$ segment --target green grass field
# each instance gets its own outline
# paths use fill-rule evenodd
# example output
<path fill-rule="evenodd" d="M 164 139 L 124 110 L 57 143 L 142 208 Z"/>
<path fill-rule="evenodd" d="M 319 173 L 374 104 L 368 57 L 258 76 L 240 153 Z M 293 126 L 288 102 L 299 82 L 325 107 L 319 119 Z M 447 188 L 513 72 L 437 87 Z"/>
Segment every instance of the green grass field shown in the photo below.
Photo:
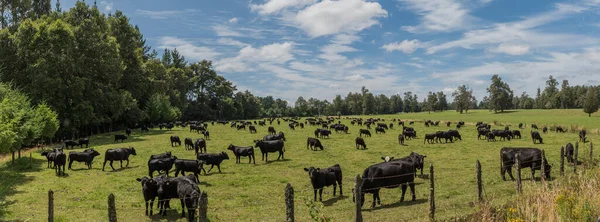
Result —
<path fill-rule="evenodd" d="M 406 141 L 406 146 L 399 145 L 396 139 L 402 128 L 396 126 L 384 135 L 376 135 L 372 129 L 373 136 L 365 138 L 368 150 L 356 150 L 353 144 L 360 127 L 350 125 L 350 121 L 342 119 L 342 123 L 349 126 L 350 134 L 332 134 L 330 139 L 320 139 L 325 147 L 325 151 L 313 151 L 306 149 L 306 137 L 313 137 L 314 125 L 302 129 L 290 130 L 285 122 L 274 126 L 276 130 L 285 132 L 287 140 L 284 161 L 276 161 L 277 154 L 269 155 L 269 163 L 260 160 L 259 150 L 256 165 L 246 163 L 248 159 L 242 159 L 242 164 L 235 164 L 235 156 L 225 148 L 230 144 L 243 146 L 254 145 L 252 141 L 267 135 L 267 127 L 257 126 L 258 135 L 221 125 L 209 126 L 211 137 L 207 142 L 209 153 L 226 151 L 231 158 L 222 164 L 222 174 L 214 169 L 209 175 L 200 175 L 200 188 L 209 194 L 209 218 L 213 221 L 285 221 L 284 188 L 290 182 L 295 188 L 296 221 L 310 221 L 310 214 L 303 200 L 312 198 L 313 194 L 308 175 L 302 168 L 311 166 L 324 168 L 337 163 L 341 165 L 344 176 L 343 198 L 332 197 L 332 186 L 324 189 L 322 213 L 336 221 L 350 221 L 354 218 L 352 196 L 353 178 L 371 164 L 379 163 L 381 155 L 406 156 L 412 151 L 428 156 L 425 160 L 426 165 L 433 164 L 435 168 L 437 219 L 445 219 L 473 213 L 472 202 L 477 200 L 475 177 L 475 161 L 481 160 L 485 197 L 500 206 L 515 197 L 514 182 L 502 181 L 500 176 L 499 149 L 505 146 L 520 147 L 533 147 L 545 149 L 548 160 L 553 165 L 552 177 L 558 176 L 560 147 L 569 142 L 575 143 L 579 136 L 575 133 L 558 134 L 552 131 L 542 135 L 545 143 L 533 145 L 529 134 L 531 122 L 540 126 L 553 124 L 578 128 L 585 128 L 594 132 L 587 137 L 594 142 L 599 138 L 596 128 L 600 125 L 598 113 L 589 118 L 580 110 L 522 110 L 495 115 L 487 111 L 472 111 L 462 115 L 452 111 L 431 114 L 425 113 L 373 116 L 384 118 L 388 124 L 392 118 L 420 121 L 426 119 L 446 121 L 465 121 L 468 125 L 460 130 L 463 140 L 446 144 L 423 144 L 423 134 L 448 129 L 443 123 L 438 127 L 424 127 L 422 123 L 415 123 L 418 139 Z M 134 179 L 148 175 L 146 161 L 150 155 L 170 151 L 180 159 L 195 159 L 193 151 L 185 150 L 183 146 L 171 148 L 169 141 L 170 136 L 201 138 L 199 134 L 189 133 L 189 129 L 176 128 L 170 131 L 155 129 L 143 134 L 137 129 L 125 143 L 112 144 L 113 134 L 96 135 L 91 138 L 91 145 L 102 154 L 94 161 L 93 169 L 89 170 L 81 163 L 74 163 L 73 170 L 68 170 L 66 177 L 57 177 L 52 169 L 47 169 L 45 160 L 37 149 L 33 154 L 34 159 L 23 158 L 14 165 L 5 162 L 0 165 L 0 220 L 43 221 L 47 218 L 47 190 L 55 190 L 55 221 L 107 221 L 107 197 L 111 192 L 116 195 L 117 214 L 120 221 L 162 220 L 171 221 L 185 221 L 179 217 L 180 203 L 174 200 L 168 217 L 155 216 L 149 217 L 144 216 L 144 203 L 140 184 Z M 371 195 L 367 193 L 363 213 L 364 221 L 425 221 L 428 216 L 429 180 L 417 178 L 416 192 L 418 201 L 399 203 L 400 189 L 383 189 L 381 193 L 382 205 L 370 210 Z M 516 129 L 519 122 L 527 123 L 527 128 L 522 130 L 524 138 L 510 141 L 487 142 L 476 138 L 477 133 L 473 124 L 478 121 L 505 125 L 512 124 L 511 129 Z M 113 172 L 108 165 L 105 173 L 101 170 L 105 149 L 134 146 L 138 155 L 131 157 L 129 167 Z M 523 170 L 524 190 L 541 184 L 529 182 L 530 170 Z M 580 144 L 580 156 L 587 152 L 588 144 Z"/>

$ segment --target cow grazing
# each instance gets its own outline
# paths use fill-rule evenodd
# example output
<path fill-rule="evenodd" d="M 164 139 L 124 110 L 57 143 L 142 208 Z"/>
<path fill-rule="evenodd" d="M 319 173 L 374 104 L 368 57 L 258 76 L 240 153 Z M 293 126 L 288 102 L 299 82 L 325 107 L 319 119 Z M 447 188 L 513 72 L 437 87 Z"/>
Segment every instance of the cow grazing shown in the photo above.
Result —
<path fill-rule="evenodd" d="M 358 148 L 362 146 L 363 149 L 367 149 L 365 142 L 363 139 L 364 138 L 359 137 L 358 136 L 355 140 L 356 149 L 360 149 Z"/>
<path fill-rule="evenodd" d="M 333 185 L 333 196 L 335 196 L 337 186 L 339 185 L 340 196 L 343 196 L 342 185 L 342 170 L 339 164 L 336 164 L 332 166 L 324 169 L 311 167 L 303 169 L 308 172 L 314 192 L 314 201 L 318 200 L 317 199 L 317 189 L 319 192 L 319 201 L 322 201 L 322 196 L 323 188 Z"/>
<path fill-rule="evenodd" d="M 407 183 L 411 190 L 412 201 L 416 200 L 414 178 L 414 169 L 411 164 L 403 161 L 395 161 L 393 162 L 387 162 L 375 164 L 370 166 L 365 169 L 362 175 L 363 182 L 360 185 L 361 193 L 356 193 L 353 189 L 353 200 L 356 200 L 357 194 L 358 196 L 362 207 L 365 201 L 364 193 L 373 193 L 373 201 L 371 207 L 374 208 L 377 204 L 381 205 L 381 201 L 379 195 L 380 188 L 396 188 L 400 186 L 402 187 L 402 193 L 400 201 L 404 201 L 404 197 L 407 189 Z"/>
<path fill-rule="evenodd" d="M 543 133 L 547 133 L 548 129 L 545 125 L 542 129 Z"/>
<path fill-rule="evenodd" d="M 110 160 L 110 166 L 113 170 L 114 171 L 115 170 L 113 166 L 113 161 L 117 160 L 120 161 L 121 168 L 123 167 L 122 162 L 123 160 L 127 161 L 126 167 L 128 167 L 129 163 L 129 156 L 132 155 L 137 155 L 135 150 L 136 149 L 132 147 L 130 148 L 123 148 L 109 149 L 105 151 L 105 159 L 103 165 L 102 171 L 104 171 L 106 163 Z"/>
<path fill-rule="evenodd" d="M 535 124 L 531 124 L 531 128 L 534 129 L 538 130 L 538 126 Z"/>
<path fill-rule="evenodd" d="M 239 125 L 237 126 L 237 130 L 243 130 L 241 129 L 245 130 L 246 129 L 246 125 L 244 124 Z"/>
<path fill-rule="evenodd" d="M 403 134 L 399 134 L 398 136 L 398 140 L 399 144 L 404 145 L 405 138 Z"/>
<path fill-rule="evenodd" d="M 76 151 L 69 152 L 68 159 L 69 164 L 68 169 L 72 169 L 72 164 L 74 161 L 81 162 L 85 162 L 86 166 L 88 166 L 88 170 L 92 168 L 92 162 L 95 157 L 100 155 L 101 154 L 92 148 L 91 149 L 87 149 L 82 152 L 74 152 Z"/>
<path fill-rule="evenodd" d="M 150 160 L 154 159 L 158 159 L 171 157 L 171 152 L 164 152 L 166 153 L 159 154 L 155 154 L 150 156 Z"/>
<path fill-rule="evenodd" d="M 542 162 L 542 153 L 540 149 L 534 148 L 509 148 L 505 147 L 500 150 L 501 160 L 501 175 L 503 180 L 506 180 L 505 177 L 506 170 L 513 181 L 514 179 L 512 172 L 512 167 L 515 163 L 516 154 L 519 154 L 519 160 L 521 168 L 531 168 L 531 180 L 534 181 L 535 179 L 535 170 L 540 170 Z M 550 174 L 551 168 L 544 156 L 544 164 L 545 174 L 546 178 L 550 178 Z"/>
<path fill-rule="evenodd" d="M 368 136 L 371 137 L 371 134 L 369 130 L 367 129 L 360 129 L 359 137 L 362 137 L 363 134 Z"/>
<path fill-rule="evenodd" d="M 319 134 L 321 138 L 325 138 L 326 136 L 328 139 L 330 134 L 331 136 L 331 131 L 326 129 L 321 129 L 319 133 Z"/>
<path fill-rule="evenodd" d="M 267 135 L 263 137 L 263 140 L 268 141 L 282 140 L 285 141 L 285 136 L 283 132 L 279 132 L 279 134 L 275 135 Z"/>
<path fill-rule="evenodd" d="M 454 130 L 448 130 L 448 135 L 455 139 L 462 140 L 461 136 L 459 132 L 460 131 Z"/>
<path fill-rule="evenodd" d="M 488 142 L 495 141 L 496 141 L 495 136 L 495 134 L 489 131 L 488 131 L 486 135 L 486 137 Z"/>
<path fill-rule="evenodd" d="M 557 126 L 556 128 L 556 132 L 559 133 L 560 132 L 561 133 L 565 133 L 565 131 L 561 126 Z"/>
<path fill-rule="evenodd" d="M 170 142 L 172 146 L 173 147 L 177 145 L 175 145 L 176 143 L 179 147 L 181 145 L 181 141 L 179 137 L 177 136 L 171 136 L 170 138 Z"/>
<path fill-rule="evenodd" d="M 385 134 L 385 129 L 381 127 L 377 127 L 375 128 L 376 134 L 379 133 Z"/>
<path fill-rule="evenodd" d="M 536 144 L 536 140 L 537 142 L 538 140 L 541 145 L 543 142 L 543 140 L 540 134 L 536 131 L 532 131 L 531 133 L 530 131 L 531 137 L 532 139 L 534 144 Z"/>
<path fill-rule="evenodd" d="M 319 139 L 315 138 L 308 137 L 307 140 L 307 150 L 310 146 L 311 149 L 316 151 L 318 147 L 320 150 L 324 150 L 324 148 Z"/>
<path fill-rule="evenodd" d="M 572 143 L 568 143 L 565 148 L 565 154 L 563 154 L 567 157 L 567 161 L 570 163 L 573 163 L 574 161 L 574 147 Z"/>
<path fill-rule="evenodd" d="M 128 136 L 124 135 L 118 134 L 114 136 L 114 143 L 119 142 L 117 141 L 121 140 L 121 142 L 125 142 L 123 141 L 128 138 L 126 137 Z"/>
<path fill-rule="evenodd" d="M 437 131 L 435 135 L 436 135 L 436 139 L 435 142 L 438 143 L 438 142 L 441 143 L 442 141 L 442 139 L 444 139 L 444 143 L 447 143 L 449 139 L 451 143 L 452 141 L 453 143 L 453 137 L 447 132 L 441 131 Z"/>
<path fill-rule="evenodd" d="M 249 131 L 252 135 L 252 133 L 257 133 L 256 127 L 251 125 L 250 127 L 249 125 Z"/>
<path fill-rule="evenodd" d="M 192 139 L 190 138 L 185 138 L 184 141 L 185 148 L 186 150 L 190 150 L 194 148 L 194 144 Z"/>
<path fill-rule="evenodd" d="M 216 164 L 217 168 L 218 166 L 219 173 L 221 173 L 220 166 L 223 161 L 229 159 L 229 157 L 226 152 L 222 152 L 220 153 L 210 153 L 212 154 L 206 153 L 201 153 L 197 154 L 197 160 L 204 161 L 205 164 L 210 165 L 211 165 L 211 167 L 208 172 L 210 173 L 210 172 Z"/>
<path fill-rule="evenodd" d="M 126 131 L 127 136 L 130 136 L 131 132 L 131 129 L 129 128 L 127 128 Z"/>
<path fill-rule="evenodd" d="M 518 139 L 521 139 L 522 138 L 521 133 L 519 130 L 513 130 L 512 133 L 512 138 L 514 139 L 518 137 Z"/>
<path fill-rule="evenodd" d="M 205 153 L 207 152 L 207 148 L 206 141 L 203 139 L 196 139 L 195 143 L 194 141 L 194 146 L 195 154 L 201 153 L 205 152 Z"/>
<path fill-rule="evenodd" d="M 523 128 L 523 123 L 519 123 L 518 127 L 521 128 Z"/>
<path fill-rule="evenodd" d="M 274 134 L 272 135 L 276 134 L 276 131 L 273 126 L 269 126 L 268 129 L 268 134 Z"/>
<path fill-rule="evenodd" d="M 202 131 L 202 133 L 204 137 L 205 140 L 209 140 L 210 139 L 210 135 L 209 131 L 205 130 L 207 131 Z"/>
<path fill-rule="evenodd" d="M 261 150 L 262 156 L 261 160 L 265 160 L 265 162 L 268 162 L 268 153 L 273 152 L 279 152 L 279 155 L 277 160 L 282 159 L 284 159 L 284 154 L 285 150 L 284 143 L 282 140 L 267 141 L 261 140 L 255 140 L 255 147 L 257 147 Z"/>
<path fill-rule="evenodd" d="M 152 179 L 147 177 L 143 177 L 141 178 L 137 178 L 136 180 L 140 182 L 142 186 L 142 193 L 144 197 L 146 210 L 145 211 L 145 215 L 148 216 L 152 216 L 153 212 L 153 209 L 154 201 L 158 195 L 158 187 L 156 186 L 156 182 Z M 150 201 L 150 208 L 147 206 Z M 150 214 L 148 213 L 148 209 L 150 209 Z"/>
<path fill-rule="evenodd" d="M 579 141 L 583 142 L 584 144 L 586 141 L 586 130 L 584 129 L 585 130 L 581 130 L 579 133 Z"/>
<path fill-rule="evenodd" d="M 236 157 L 236 164 L 241 162 L 240 159 L 242 156 L 247 157 L 249 158 L 249 162 L 250 164 L 253 160 L 255 165 L 255 158 L 254 147 L 250 146 L 247 147 L 235 146 L 232 144 L 231 143 L 227 149 L 232 151 L 233 152 L 235 157 Z"/>
<path fill-rule="evenodd" d="M 80 148 L 83 148 L 84 143 L 85 144 L 87 149 L 89 145 L 89 138 L 83 138 L 78 140 L 78 144 L 80 145 Z"/>
<path fill-rule="evenodd" d="M 450 127 L 451 123 L 452 122 L 448 122 L 446 123 L 447 127 Z"/>
<path fill-rule="evenodd" d="M 156 159 L 150 159 L 148 162 L 148 167 L 149 175 L 152 179 L 153 175 L 152 177 L 154 171 L 158 171 L 160 174 L 162 170 L 168 177 L 168 174 L 174 163 L 177 159 L 176 155 L 171 157 Z"/>
<path fill-rule="evenodd" d="M 430 143 L 428 144 L 434 143 L 436 138 L 436 134 L 426 134 L 424 138 L 424 145 L 426 141 L 427 142 Z"/>
<path fill-rule="evenodd" d="M 377 123 L 377 127 L 382 127 L 380 128 L 388 129 L 388 125 L 384 123 Z"/>
<path fill-rule="evenodd" d="M 199 182 L 198 176 L 203 170 L 206 175 L 206 171 L 203 167 L 204 162 L 199 160 L 178 159 L 177 158 L 174 162 L 175 170 L 175 177 L 177 177 L 180 173 L 184 176 L 185 176 L 185 172 L 192 172 L 196 178 L 196 182 L 200 183 Z"/>
<path fill-rule="evenodd" d="M 290 122 L 289 127 L 291 130 L 295 130 L 295 126 L 294 123 L 291 123 Z"/>
<path fill-rule="evenodd" d="M 76 141 L 70 140 L 66 140 L 64 143 L 65 147 L 68 149 L 70 148 L 68 147 L 74 148 L 75 146 L 79 146 L 79 143 Z"/>

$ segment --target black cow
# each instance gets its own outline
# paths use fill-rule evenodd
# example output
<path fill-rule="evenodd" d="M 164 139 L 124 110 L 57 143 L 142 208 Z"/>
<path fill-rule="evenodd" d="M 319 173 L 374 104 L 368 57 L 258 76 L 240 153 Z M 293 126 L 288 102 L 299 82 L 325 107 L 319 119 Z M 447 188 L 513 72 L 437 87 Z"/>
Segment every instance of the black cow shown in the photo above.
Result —
<path fill-rule="evenodd" d="M 251 125 L 250 127 L 249 125 L 249 131 L 252 135 L 252 133 L 257 133 L 256 127 Z"/>
<path fill-rule="evenodd" d="M 289 127 L 291 130 L 295 130 L 295 126 L 294 123 L 291 123 L 290 122 Z"/>
<path fill-rule="evenodd" d="M 268 129 L 268 134 L 274 134 L 272 135 L 276 134 L 276 132 L 273 126 L 269 126 Z"/>
<path fill-rule="evenodd" d="M 321 138 L 325 138 L 326 136 L 328 139 L 330 134 L 331 136 L 331 131 L 326 129 L 321 129 L 319 133 L 319 134 Z"/>
<path fill-rule="evenodd" d="M 488 142 L 495 141 L 496 141 L 495 136 L 496 135 L 492 132 L 488 131 L 486 135 L 487 139 Z"/>
<path fill-rule="evenodd" d="M 263 137 L 263 140 L 266 141 L 270 141 L 281 140 L 285 141 L 286 140 L 285 137 L 284 133 L 280 131 L 279 134 L 275 135 L 267 135 Z"/>
<path fill-rule="evenodd" d="M 340 196 L 343 196 L 342 185 L 342 170 L 339 164 L 336 164 L 332 166 L 324 169 L 311 167 L 303 169 L 308 172 L 314 192 L 314 201 L 318 200 L 317 199 L 317 189 L 319 192 L 319 201 L 322 201 L 322 196 L 323 188 L 329 186 L 333 185 L 333 196 L 335 196 L 337 186 L 339 185 Z"/>
<path fill-rule="evenodd" d="M 363 149 L 367 149 L 365 142 L 363 139 L 364 138 L 358 137 L 355 140 L 356 149 L 359 149 L 360 145 L 361 147 L 362 145 Z"/>
<path fill-rule="evenodd" d="M 78 142 L 80 146 L 80 148 L 83 148 L 84 143 L 85 144 L 87 149 L 89 145 L 89 138 L 81 138 L 83 139 L 79 139 Z"/>
<path fill-rule="evenodd" d="M 324 148 L 319 139 L 315 138 L 308 137 L 307 140 L 307 150 L 310 146 L 311 149 L 316 151 L 318 147 L 319 148 L 324 151 Z"/>
<path fill-rule="evenodd" d="M 405 130 L 404 129 L 403 134 L 405 137 L 405 138 L 409 139 L 413 139 L 416 138 L 417 134 L 416 136 L 416 131 L 413 131 Z"/>
<path fill-rule="evenodd" d="M 149 128 L 148 127 L 144 125 L 145 126 L 141 126 L 141 131 L 144 132 L 148 132 L 149 130 Z"/>
<path fill-rule="evenodd" d="M 314 132 L 315 137 L 319 137 L 319 134 L 321 129 L 319 129 L 317 128 Z"/>
<path fill-rule="evenodd" d="M 579 133 L 579 141 L 583 142 L 584 144 L 586 141 L 586 130 L 584 129 L 585 130 L 581 130 Z"/>
<path fill-rule="evenodd" d="M 170 138 L 170 142 L 173 148 L 176 145 L 174 144 L 178 144 L 179 147 L 181 145 L 181 141 L 179 137 L 177 136 L 171 136 Z"/>
<path fill-rule="evenodd" d="M 47 168 L 50 168 L 50 164 L 51 162 L 53 163 L 56 156 L 56 153 L 53 151 L 43 151 L 41 154 L 41 156 L 45 156 L 47 159 Z"/>
<path fill-rule="evenodd" d="M 167 176 L 174 163 L 177 159 L 176 155 L 171 157 L 158 159 L 150 159 L 148 162 L 148 167 L 149 175 L 152 179 L 153 175 L 152 177 L 154 171 L 158 171 L 159 172 L 164 171 Z"/>
<path fill-rule="evenodd" d="M 247 147 L 235 146 L 232 144 L 231 143 L 227 149 L 232 151 L 236 157 L 236 164 L 241 162 L 240 159 L 242 156 L 247 157 L 245 156 L 249 157 L 249 162 L 250 164 L 253 160 L 255 165 L 255 158 L 254 147 L 250 146 Z"/>
<path fill-rule="evenodd" d="M 415 170 L 415 177 L 418 169 L 419 170 L 420 168 L 420 174 L 423 175 L 424 163 L 424 158 L 428 157 L 417 153 L 413 152 L 412 152 L 407 156 L 402 158 L 394 159 L 394 157 L 386 156 L 387 157 L 382 157 L 382 160 L 384 160 L 384 162 L 404 161 L 410 163 Z"/>
<path fill-rule="evenodd" d="M 210 139 L 210 135 L 209 131 L 205 130 L 207 131 L 202 131 L 202 134 L 204 135 L 204 139 L 206 140 L 209 140 Z"/>
<path fill-rule="evenodd" d="M 521 168 L 531 168 L 531 180 L 534 181 L 535 179 L 535 170 L 541 170 L 542 154 L 541 149 L 533 148 L 509 148 L 505 147 L 500 150 L 501 160 L 501 175 L 503 180 L 506 180 L 505 177 L 506 170 L 513 181 L 514 179 L 512 172 L 512 167 L 515 163 L 515 159 L 517 152 L 519 155 L 519 160 Z M 550 174 L 551 168 L 544 156 L 544 162 L 545 174 L 546 178 L 550 178 Z"/>
<path fill-rule="evenodd" d="M 512 137 L 513 139 L 517 137 L 519 138 L 517 139 L 521 139 L 522 138 L 521 133 L 519 130 L 513 130 L 512 133 Z"/>
<path fill-rule="evenodd" d="M 536 141 L 539 141 L 540 144 L 544 143 L 543 142 L 543 140 L 540 134 L 536 131 L 534 131 L 530 132 L 534 145 L 535 143 L 536 145 Z"/>
<path fill-rule="evenodd" d="M 388 129 L 388 125 L 384 123 L 377 123 L 377 126 L 385 129 Z"/>
<path fill-rule="evenodd" d="M 454 130 L 448 130 L 448 132 L 447 132 L 449 136 L 451 136 L 453 138 L 460 140 L 462 140 L 461 136 L 459 132 L 460 131 Z"/>
<path fill-rule="evenodd" d="M 523 128 L 523 123 L 519 123 L 518 127 L 521 128 Z"/>
<path fill-rule="evenodd" d="M 74 146 L 78 146 L 80 144 L 76 141 L 70 140 L 66 140 L 64 143 L 66 148 L 69 149 L 69 145 L 72 148 L 74 148 Z"/>
<path fill-rule="evenodd" d="M 405 138 L 403 134 L 399 134 L 398 136 L 398 140 L 399 144 L 403 145 L 405 140 Z"/>
<path fill-rule="evenodd" d="M 285 150 L 284 143 L 282 140 L 267 141 L 261 140 L 255 140 L 255 147 L 259 147 L 260 151 L 261 149 L 262 156 L 261 160 L 265 159 L 265 162 L 268 162 L 268 153 L 273 152 L 279 152 L 279 155 L 277 160 L 282 159 L 284 159 L 284 154 Z"/>
<path fill-rule="evenodd" d="M 154 159 L 158 159 L 171 157 L 171 152 L 164 152 L 166 153 L 152 155 L 150 156 L 150 160 Z"/>
<path fill-rule="evenodd" d="M 104 171 L 105 166 L 108 161 L 110 161 L 110 166 L 113 170 L 114 171 L 115 170 L 113 166 L 113 161 L 117 160 L 120 161 L 121 168 L 123 167 L 122 165 L 122 161 L 125 160 L 127 161 L 126 167 L 128 167 L 129 163 L 129 156 L 132 155 L 137 155 L 135 150 L 136 149 L 132 147 L 130 148 L 123 148 L 109 149 L 105 151 L 105 159 L 103 165 L 102 171 Z"/>
<path fill-rule="evenodd" d="M 127 136 L 130 136 L 131 132 L 131 129 L 129 128 L 127 128 L 126 131 Z"/>
<path fill-rule="evenodd" d="M 65 175 L 65 171 L 66 161 L 67 157 L 66 154 L 59 150 L 55 150 L 54 153 L 55 153 L 54 164 L 55 170 L 59 176 L 60 174 L 61 176 L 61 171 L 63 176 Z M 62 172 L 61 169 L 61 165 L 62 167 Z"/>
<path fill-rule="evenodd" d="M 180 177 L 169 178 L 165 175 L 161 175 L 152 179 L 156 182 L 158 197 L 159 214 L 166 216 L 167 214 L 166 208 L 170 208 L 169 205 L 169 200 L 173 198 L 179 198 L 178 191 L 178 184 L 185 180 L 190 181 L 187 183 L 193 183 L 198 179 L 191 175 Z M 180 200 L 182 201 L 185 199 L 192 199 L 191 197 L 185 198 L 185 197 Z"/>
<path fill-rule="evenodd" d="M 407 185 L 410 186 L 412 197 L 412 201 L 416 200 L 414 178 L 414 169 L 411 164 L 403 161 L 396 161 L 392 162 L 387 162 L 375 164 L 367 167 L 362 174 L 362 184 L 360 184 L 361 192 L 357 194 L 353 191 L 353 200 L 358 199 L 356 195 L 358 195 L 362 207 L 365 201 L 364 193 L 373 193 L 373 202 L 371 206 L 373 209 L 376 205 L 376 203 L 381 205 L 379 194 L 380 188 L 396 188 L 400 186 L 402 187 L 402 194 L 400 200 L 402 202 L 406 193 Z"/>
<path fill-rule="evenodd" d="M 206 171 L 203 167 L 204 162 L 199 160 L 178 159 L 177 158 L 174 162 L 175 168 L 175 177 L 177 177 L 180 173 L 184 176 L 185 176 L 185 172 L 192 172 L 196 178 L 196 182 L 200 182 L 198 178 L 198 176 L 203 170 L 206 175 Z"/>
<path fill-rule="evenodd" d="M 538 130 L 538 126 L 535 124 L 531 124 L 531 128 L 534 129 Z"/>
<path fill-rule="evenodd" d="M 437 133 L 436 131 L 436 141 L 434 142 L 439 143 L 437 142 L 441 143 L 442 141 L 442 139 L 444 139 L 444 143 L 447 143 L 449 139 L 451 143 L 452 141 L 453 143 L 453 137 L 447 132 L 442 131 L 438 131 Z"/>
<path fill-rule="evenodd" d="M 184 142 L 185 149 L 189 150 L 194 149 L 194 144 L 192 139 L 190 138 L 186 138 L 185 137 Z"/>
<path fill-rule="evenodd" d="M 565 133 L 565 131 L 561 126 L 557 126 L 556 129 L 557 133 L 561 132 L 559 133 Z"/>
<path fill-rule="evenodd" d="M 222 153 L 210 153 L 212 154 L 206 153 L 201 153 L 197 154 L 197 160 L 204 161 L 205 164 L 210 165 L 211 165 L 211 167 L 208 172 L 210 173 L 210 172 L 216 164 L 217 168 L 221 174 L 220 165 L 224 160 L 228 160 L 229 156 L 224 152 L 220 152 Z"/>
<path fill-rule="evenodd" d="M 484 138 L 485 139 L 486 139 L 488 134 L 491 131 L 485 128 L 479 128 L 477 129 L 478 133 L 478 140 L 481 139 L 482 135 Z"/>
<path fill-rule="evenodd" d="M 121 140 L 121 142 L 125 142 L 123 141 L 128 138 L 126 137 L 128 136 L 124 135 L 118 134 L 114 136 L 114 143 L 119 142 L 117 141 Z"/>
<path fill-rule="evenodd" d="M 245 130 L 246 128 L 245 124 L 242 124 L 237 126 L 237 130 L 241 130 L 241 129 Z"/>
<path fill-rule="evenodd" d="M 88 166 L 88 170 L 92 168 L 92 162 L 95 157 L 100 155 L 101 154 L 92 148 L 91 149 L 87 149 L 82 152 L 74 152 L 76 151 L 69 152 L 68 159 L 69 164 L 68 169 L 72 169 L 72 165 L 73 161 L 81 162 L 85 162 L 86 166 Z"/>
<path fill-rule="evenodd" d="M 510 130 L 493 130 L 492 133 L 493 133 L 495 137 L 500 137 L 500 140 L 506 140 L 510 141 L 512 133 Z"/>
<path fill-rule="evenodd" d="M 385 134 L 385 129 L 381 127 L 377 127 L 375 128 L 376 134 L 378 133 L 382 133 Z"/>
<path fill-rule="evenodd" d="M 200 191 L 197 184 L 193 181 L 186 177 L 177 183 L 177 194 L 182 206 L 182 213 L 181 217 L 185 217 L 185 207 L 188 211 L 188 221 L 194 221 L 194 217 L 196 209 L 198 206 L 198 200 L 200 196 Z"/>
<path fill-rule="evenodd" d="M 542 129 L 543 133 L 547 133 L 548 129 L 545 125 Z"/>
<path fill-rule="evenodd" d="M 203 153 L 203 149 L 205 153 L 206 151 L 207 153 L 206 145 L 206 141 L 203 139 L 197 139 L 194 143 L 195 154 L 202 153 Z M 199 151 L 201 152 L 198 152 Z"/>
<path fill-rule="evenodd" d="M 567 157 L 567 161 L 570 163 L 573 163 L 574 161 L 574 148 L 573 144 L 569 143 L 566 145 L 565 154 L 563 154 Z"/>
<path fill-rule="evenodd" d="M 424 145 L 426 141 L 427 142 L 430 143 L 428 144 L 434 143 L 436 138 L 436 134 L 425 134 L 424 141 Z"/>
<path fill-rule="evenodd" d="M 368 135 L 370 138 L 371 136 L 371 134 L 369 130 L 367 129 L 360 129 L 359 137 L 362 137 L 363 134 Z"/>
<path fill-rule="evenodd" d="M 448 122 L 446 123 L 447 127 L 450 127 L 451 123 L 452 122 Z"/>
<path fill-rule="evenodd" d="M 153 206 L 155 198 L 158 196 L 158 187 L 156 186 L 156 182 L 152 179 L 144 176 L 144 177 L 135 179 L 140 182 L 141 182 L 142 188 L 142 193 L 144 197 L 145 203 L 146 208 L 145 213 L 146 216 L 152 216 L 153 210 Z M 150 214 L 148 214 L 148 202 L 150 202 Z"/>

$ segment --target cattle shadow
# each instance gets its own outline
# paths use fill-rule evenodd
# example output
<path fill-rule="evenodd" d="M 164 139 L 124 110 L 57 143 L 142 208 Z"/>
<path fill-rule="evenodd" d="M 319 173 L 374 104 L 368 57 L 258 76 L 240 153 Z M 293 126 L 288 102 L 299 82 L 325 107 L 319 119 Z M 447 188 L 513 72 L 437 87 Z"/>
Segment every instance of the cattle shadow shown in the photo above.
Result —
<path fill-rule="evenodd" d="M 409 206 L 421 204 L 429 202 L 428 201 L 428 199 L 418 199 L 414 201 L 410 201 L 396 202 L 391 204 L 383 205 L 376 206 L 375 208 L 363 209 L 362 211 L 370 212 L 375 211 L 386 209 L 395 208 L 405 206 Z M 370 201 L 366 201 L 366 203 L 370 203 Z"/>
<path fill-rule="evenodd" d="M 23 185 L 28 183 L 34 181 L 35 178 L 31 176 L 26 176 L 25 173 L 30 172 L 38 172 L 47 166 L 47 161 L 40 159 L 33 159 L 25 157 L 21 157 L 23 158 L 16 159 L 14 163 L 8 162 L 0 168 L 0 180 L 2 181 L 0 184 L 0 219 L 12 213 L 8 209 L 8 207 L 18 202 L 18 200 L 13 200 L 7 201 L 8 197 L 21 193 L 21 191 L 17 191 L 16 188 Z M 55 169 L 49 168 L 53 172 Z"/>
<path fill-rule="evenodd" d="M 129 169 L 139 168 L 140 166 L 125 167 L 119 168 L 117 166 L 115 170 L 112 170 L 108 164 L 107 162 L 107 168 L 104 172 L 114 173 L 115 172 L 119 172 L 124 170 Z M 101 167 L 100 170 L 102 170 Z"/>
<path fill-rule="evenodd" d="M 349 196 L 337 196 L 335 197 L 330 199 L 322 202 L 323 205 L 326 206 L 331 206 L 341 200 L 344 200 L 349 198 Z"/>
<path fill-rule="evenodd" d="M 181 219 L 181 211 L 172 208 L 166 210 L 167 214 L 167 216 L 163 216 L 158 214 L 158 208 L 154 209 L 153 210 L 153 215 L 148 217 L 153 221 L 176 221 Z M 171 206 L 174 202 L 172 199 L 171 204 Z M 179 204 L 179 201 L 177 201 L 177 204 Z M 187 210 L 186 212 L 186 217 L 187 215 Z"/>
<path fill-rule="evenodd" d="M 205 181 L 201 180 L 200 179 L 200 183 L 198 185 L 200 186 L 201 185 L 205 187 L 212 187 L 213 185 Z"/>
<path fill-rule="evenodd" d="M 210 176 L 218 174 L 229 175 L 237 174 L 234 172 L 218 172 L 218 169 L 216 172 L 212 172 L 211 170 L 211 172 L 206 174 L 202 174 L 202 176 Z"/>
<path fill-rule="evenodd" d="M 268 165 L 275 162 L 287 162 L 293 160 L 288 158 L 287 159 L 279 160 L 275 160 L 267 161 L 264 163 Z"/>

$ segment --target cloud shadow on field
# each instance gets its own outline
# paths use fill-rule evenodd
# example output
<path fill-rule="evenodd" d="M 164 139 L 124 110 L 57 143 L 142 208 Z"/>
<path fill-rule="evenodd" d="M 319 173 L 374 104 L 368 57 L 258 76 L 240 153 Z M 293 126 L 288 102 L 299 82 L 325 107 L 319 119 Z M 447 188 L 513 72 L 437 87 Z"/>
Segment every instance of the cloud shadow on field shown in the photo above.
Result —
<path fill-rule="evenodd" d="M 7 162 L 5 165 L 0 168 L 0 180 L 2 181 L 0 184 L 0 219 L 11 213 L 6 209 L 11 205 L 18 202 L 15 200 L 7 201 L 7 197 L 21 193 L 16 190 L 17 187 L 28 183 L 34 180 L 36 178 L 23 174 L 26 172 L 37 172 L 42 170 L 42 166 L 47 166 L 47 161 L 43 159 L 39 159 L 35 158 L 31 159 L 27 157 L 21 157 L 23 158 L 16 159 L 14 163 Z M 54 169 L 50 168 L 51 172 L 54 173 Z"/>

